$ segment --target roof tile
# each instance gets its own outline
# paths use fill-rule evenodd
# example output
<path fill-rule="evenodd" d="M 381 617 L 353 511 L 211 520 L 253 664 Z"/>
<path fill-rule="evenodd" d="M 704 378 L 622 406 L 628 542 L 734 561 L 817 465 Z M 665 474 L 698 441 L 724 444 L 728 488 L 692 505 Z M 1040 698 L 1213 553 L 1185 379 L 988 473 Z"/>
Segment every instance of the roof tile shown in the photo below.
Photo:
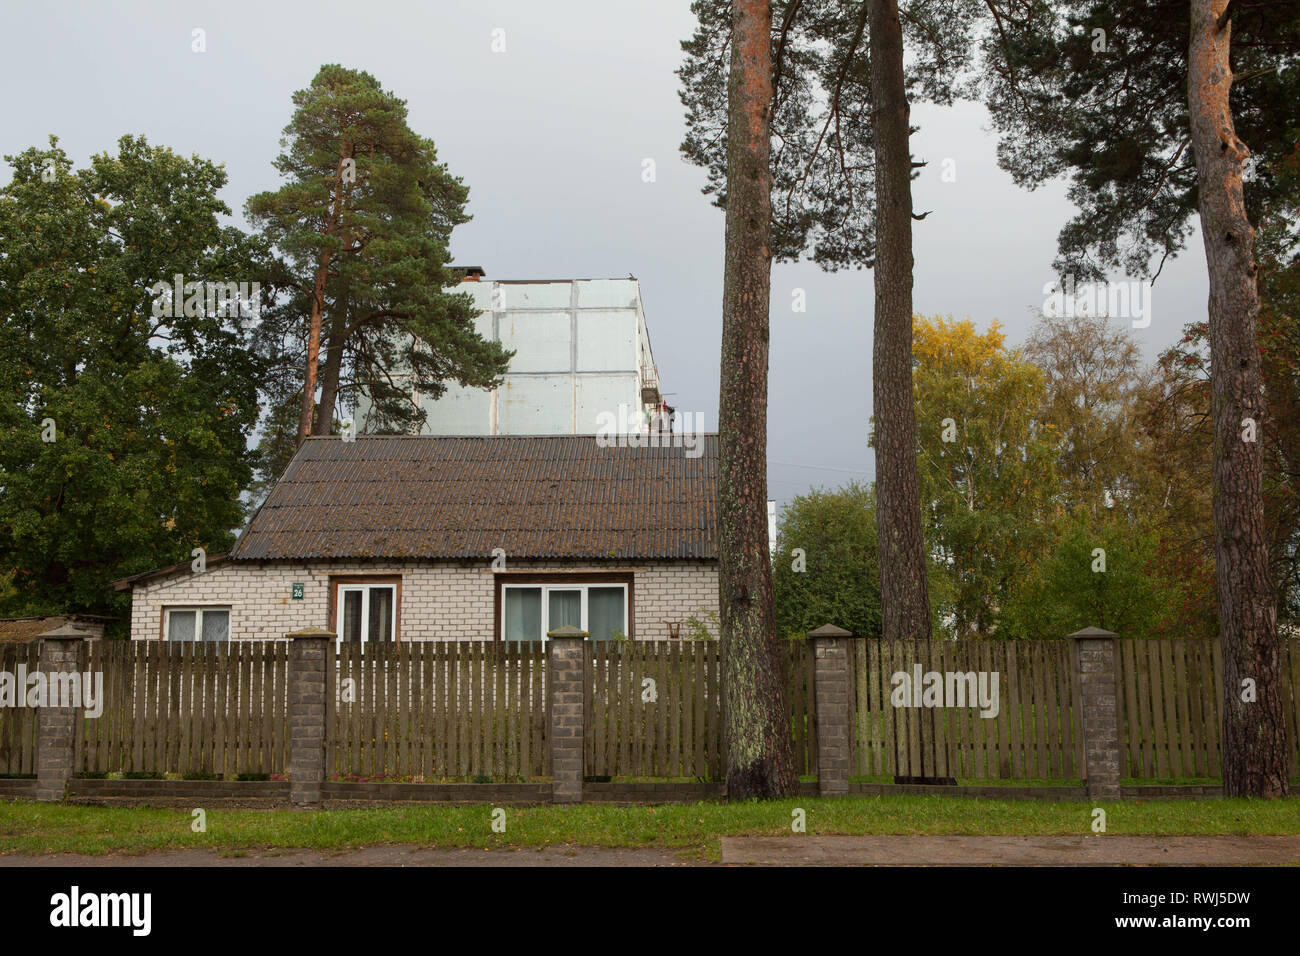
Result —
<path fill-rule="evenodd" d="M 336 437 L 308 438 L 230 553 L 230 560 L 381 557 L 390 558 L 487 559 L 496 547 L 517 558 L 715 558 L 717 435 L 700 435 L 698 457 L 688 457 L 682 447 L 642 448 L 602 447 L 595 436 L 360 436 L 348 443 Z"/>

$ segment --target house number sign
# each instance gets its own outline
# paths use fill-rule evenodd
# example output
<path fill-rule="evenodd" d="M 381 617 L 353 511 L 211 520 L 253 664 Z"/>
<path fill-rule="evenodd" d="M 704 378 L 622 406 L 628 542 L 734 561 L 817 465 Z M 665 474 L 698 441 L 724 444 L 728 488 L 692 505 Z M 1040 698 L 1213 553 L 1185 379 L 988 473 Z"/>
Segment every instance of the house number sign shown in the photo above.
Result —
<path fill-rule="evenodd" d="M 291 584 L 291 596 L 293 600 L 300 600 L 304 599 L 304 583 L 296 582 Z"/>

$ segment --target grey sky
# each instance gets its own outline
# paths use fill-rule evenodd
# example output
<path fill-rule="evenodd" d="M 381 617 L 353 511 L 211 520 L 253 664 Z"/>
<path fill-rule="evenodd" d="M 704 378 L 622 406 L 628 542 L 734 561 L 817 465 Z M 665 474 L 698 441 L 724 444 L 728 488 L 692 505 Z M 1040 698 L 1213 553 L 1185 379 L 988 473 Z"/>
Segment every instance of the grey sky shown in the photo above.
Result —
<path fill-rule="evenodd" d="M 639 277 L 654 352 L 670 403 L 716 427 L 724 218 L 699 191 L 705 176 L 678 155 L 684 124 L 674 72 L 693 25 L 688 0 L 537 0 L 394 2 L 185 2 L 10 4 L 0 42 L 7 94 L 0 152 L 11 154 L 56 134 L 78 166 L 128 132 L 145 134 L 151 142 L 224 162 L 231 178 L 223 196 L 239 218 L 245 197 L 278 184 L 272 164 L 295 90 L 306 86 L 323 62 L 365 69 L 409 103 L 411 127 L 436 140 L 441 158 L 469 185 L 472 221 L 454 234 L 454 261 L 485 266 L 490 278 Z M 915 105 L 913 153 L 930 164 L 914 184 L 914 208 L 932 213 L 915 227 L 915 309 L 973 319 L 982 328 L 998 318 L 1014 343 L 1023 339 L 1043 298 L 1059 229 L 1071 212 L 1062 184 L 1030 194 L 996 167 L 995 141 L 982 108 L 967 103 L 951 109 Z M 870 477 L 872 462 L 866 444 L 871 391 L 872 278 L 869 271 L 828 274 L 807 262 L 773 269 L 768 495 L 784 502 L 810 487 Z M 1207 286 L 1199 236 L 1181 258 L 1167 265 L 1153 292 L 1151 327 L 1134 332 L 1149 359 L 1180 335 L 1183 324 L 1205 315 Z M 807 313 L 791 311 L 793 289 L 806 289 Z M 191 52 L 193 28 L 206 30 L 206 53 Z M 941 181 L 943 159 L 955 160 L 956 182 Z M 505 53 L 492 53 L 493 30 L 504 29 Z M 641 179 L 646 158 L 655 160 L 655 182 Z"/>

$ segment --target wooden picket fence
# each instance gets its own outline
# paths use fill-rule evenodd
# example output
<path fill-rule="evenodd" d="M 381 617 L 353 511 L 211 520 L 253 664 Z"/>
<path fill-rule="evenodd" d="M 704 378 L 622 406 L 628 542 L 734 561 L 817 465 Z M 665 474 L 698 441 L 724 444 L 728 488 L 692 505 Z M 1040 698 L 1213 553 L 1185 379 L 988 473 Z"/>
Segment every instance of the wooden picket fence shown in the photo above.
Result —
<path fill-rule="evenodd" d="M 985 641 L 948 642 L 944 641 L 894 642 L 870 640 L 854 642 L 853 672 L 855 690 L 851 718 L 855 726 L 852 774 L 864 777 L 926 777 L 1076 780 L 1082 774 L 1081 736 L 1072 702 L 1078 697 L 1071 672 L 1068 640 L 1023 642 Z M 891 701 L 893 675 L 900 671 L 912 676 L 917 663 L 923 672 L 998 673 L 998 711 L 995 717 L 981 717 L 979 708 L 968 701 L 965 707 L 894 707 Z"/>
<path fill-rule="evenodd" d="M 0 708 L 0 774 L 11 775 L 31 775 L 36 773 L 36 751 L 35 742 L 37 709 L 16 706 Z M 28 673 L 39 669 L 39 643 L 34 641 L 27 644 L 10 644 L 0 645 L 0 670 L 17 676 L 19 665 L 24 665 Z M 21 693 L 21 689 L 16 688 L 15 693 Z"/>
<path fill-rule="evenodd" d="M 466 642 L 416 642 L 382 645 L 342 645 L 335 667 L 327 667 L 326 710 L 326 773 L 333 777 L 441 780 L 488 777 L 495 781 L 544 778 L 550 774 L 550 756 L 546 741 L 547 706 L 545 649 L 538 643 Z"/>
<path fill-rule="evenodd" d="M 1222 732 L 1223 672 L 1221 643 L 1216 639 L 1119 640 L 1121 776 L 1139 779 L 1180 778 L 1219 778 L 1222 771 Z M 1293 771 L 1300 774 L 1300 735 L 1296 734 L 1300 713 L 1300 640 L 1283 640 L 1280 646 L 1283 704 Z"/>
<path fill-rule="evenodd" d="M 1084 775 L 1077 689 L 1069 641 L 890 642 L 861 640 L 851 642 L 851 775 L 867 780 L 900 777 L 1076 781 Z M 546 649 L 542 645 L 475 641 L 343 646 L 326 669 L 326 773 L 333 779 L 522 781 L 550 777 Z M 286 773 L 288 758 L 288 643 L 235 641 L 227 644 L 95 641 L 86 645 L 80 670 L 103 674 L 103 712 L 94 718 L 79 710 L 75 764 L 80 774 L 128 773 L 274 777 Z M 719 780 L 724 776 L 722 661 L 715 641 L 596 642 L 587 645 L 585 761 L 589 778 Z M 1122 777 L 1142 780 L 1216 778 L 1221 775 L 1222 659 L 1217 640 L 1120 638 L 1117 651 Z M 998 714 L 984 719 L 978 707 L 894 707 L 892 676 L 920 664 L 923 672 L 998 673 Z M 784 657 L 797 774 L 815 777 L 817 759 L 814 660 L 810 643 L 788 643 Z M 34 775 L 36 709 L 0 707 L 0 775 Z M 1282 642 L 1286 724 L 1294 765 L 1300 769 L 1300 641 Z M 0 646 L 0 671 L 39 670 L 38 643 Z"/>
<path fill-rule="evenodd" d="M 96 641 L 88 643 L 83 670 L 103 674 L 103 713 L 93 719 L 80 710 L 75 765 L 84 774 L 122 773 L 245 776 L 282 774 L 287 764 L 287 642 L 188 643 Z"/>
<path fill-rule="evenodd" d="M 590 777 L 646 777 L 714 781 L 724 779 L 722 665 L 718 641 L 668 641 L 598 642 L 587 646 L 585 767 Z M 811 647 L 805 644 L 787 645 L 785 665 L 792 716 L 792 736 L 796 774 L 816 773 L 816 748 Z"/>

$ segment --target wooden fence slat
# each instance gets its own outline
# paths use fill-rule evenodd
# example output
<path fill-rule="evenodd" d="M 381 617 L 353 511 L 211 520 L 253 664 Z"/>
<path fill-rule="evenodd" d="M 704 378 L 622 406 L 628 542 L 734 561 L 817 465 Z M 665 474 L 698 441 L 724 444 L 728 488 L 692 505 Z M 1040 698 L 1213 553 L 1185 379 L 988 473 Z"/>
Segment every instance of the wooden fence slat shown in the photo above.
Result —
<path fill-rule="evenodd" d="M 1049 779 L 1063 779 L 1063 768 L 1065 744 L 1063 739 L 1065 703 L 1060 693 L 1058 674 L 1057 641 L 1042 641 L 1043 647 L 1045 697 L 1047 708 L 1046 717 Z"/>
<path fill-rule="evenodd" d="M 878 650 L 877 658 L 878 668 L 872 678 L 876 688 L 875 697 L 881 721 L 880 735 L 882 760 L 882 773 L 889 778 L 899 774 L 896 733 L 896 709 L 892 706 L 890 676 L 893 670 L 893 653 L 892 642 L 881 639 L 876 642 Z"/>
<path fill-rule="evenodd" d="M 1280 643 L 1280 660 L 1284 676 L 1284 690 L 1290 693 L 1284 698 L 1284 707 L 1288 716 L 1289 739 L 1291 743 L 1292 767 L 1292 775 L 1300 774 L 1300 641 L 1283 639 Z"/>
<path fill-rule="evenodd" d="M 1151 714 L 1154 748 L 1153 777 L 1169 777 L 1171 772 L 1169 765 L 1167 743 L 1167 725 L 1164 708 L 1164 687 L 1163 672 L 1161 664 L 1160 639 L 1147 639 L 1145 643 L 1147 652 L 1149 683 L 1148 689 L 1151 701 Z"/>
<path fill-rule="evenodd" d="M 1068 671 L 1069 667 L 1067 642 L 1062 641 L 1055 644 L 1055 665 L 1059 705 L 1059 716 L 1061 731 L 1061 746 L 1062 774 L 1064 779 L 1071 780 L 1076 779 L 1074 764 L 1074 727 L 1072 718 L 1073 702 L 1069 693 Z"/>
<path fill-rule="evenodd" d="M 1133 775 L 1148 779 L 1154 779 L 1157 775 L 1158 762 L 1155 729 L 1153 680 L 1150 668 L 1150 641 L 1146 639 L 1134 641 L 1133 662 L 1137 680 L 1138 702 L 1142 735 L 1142 773 Z"/>
<path fill-rule="evenodd" d="M 607 649 L 602 644 L 591 644 L 586 660 L 590 661 L 591 683 L 586 692 L 592 715 L 592 736 L 589 753 L 593 775 L 604 776 L 609 774 L 608 763 L 608 690 L 607 686 L 608 670 Z"/>
<path fill-rule="evenodd" d="M 1189 773 L 1195 776 L 1206 776 L 1208 772 L 1208 756 L 1206 752 L 1207 735 L 1205 725 L 1202 694 L 1204 679 L 1201 651 L 1202 642 L 1198 639 L 1185 639 L 1183 643 L 1186 657 L 1187 689 L 1187 696 L 1190 714 L 1192 759 Z"/>
<path fill-rule="evenodd" d="M 1173 658 L 1176 690 L 1175 695 L 1178 733 L 1180 740 L 1179 756 L 1180 776 L 1185 778 L 1195 776 L 1192 748 L 1191 729 L 1188 704 L 1190 699 L 1186 669 L 1186 639 L 1178 639 L 1171 642 L 1171 653 Z"/>
<path fill-rule="evenodd" d="M 1180 755 L 1181 737 L 1178 720 L 1178 686 L 1174 663 L 1174 639 L 1161 639 L 1160 655 L 1161 659 L 1165 717 L 1170 775 L 1176 777 L 1181 776 L 1181 759 Z"/>
<path fill-rule="evenodd" d="M 998 778 L 1000 773 L 996 720 L 982 717 L 978 708 L 972 708 L 973 715 L 984 725 L 984 736 L 986 755 L 986 772 L 989 778 Z M 995 669 L 995 654 L 992 641 L 980 640 L 981 667 L 975 669 L 990 672 Z"/>
<path fill-rule="evenodd" d="M 1116 647 L 1121 685 L 1125 698 L 1124 720 L 1121 726 L 1121 748 L 1126 750 L 1128 757 L 1128 777 L 1141 777 L 1141 730 L 1140 715 L 1137 703 L 1137 675 L 1134 660 L 1134 639 L 1118 639 Z"/>

